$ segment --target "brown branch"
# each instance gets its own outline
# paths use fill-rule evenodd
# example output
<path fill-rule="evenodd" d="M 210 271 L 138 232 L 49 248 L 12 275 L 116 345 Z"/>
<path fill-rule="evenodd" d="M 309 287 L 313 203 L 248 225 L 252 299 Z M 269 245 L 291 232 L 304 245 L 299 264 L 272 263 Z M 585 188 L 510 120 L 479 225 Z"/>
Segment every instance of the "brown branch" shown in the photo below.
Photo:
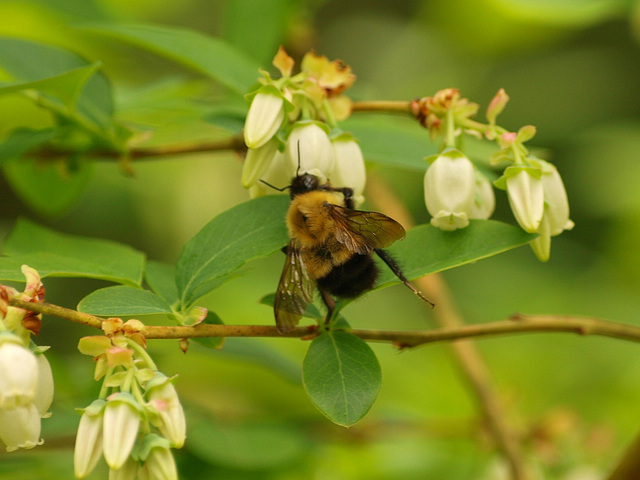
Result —
<path fill-rule="evenodd" d="M 382 113 L 407 113 L 412 114 L 411 109 L 411 102 L 405 101 L 361 101 L 357 102 L 353 102 L 351 106 L 351 111 L 353 112 L 374 111 Z"/>
<path fill-rule="evenodd" d="M 114 150 L 99 149 L 88 151 L 86 155 L 94 158 L 111 159 L 117 159 L 124 158 L 132 160 L 139 160 L 152 159 L 163 156 L 170 156 L 230 150 L 242 152 L 246 149 L 242 135 L 237 135 L 216 141 L 201 143 L 188 143 L 155 147 L 139 148 L 132 148 L 127 152 L 122 152 Z M 50 147 L 46 147 L 33 151 L 28 155 L 43 159 L 51 159 L 63 157 L 79 153 L 78 151 L 63 150 Z"/>
<path fill-rule="evenodd" d="M 622 458 L 612 473 L 607 478 L 607 480 L 631 480 L 640 478 L 640 435 L 633 442 L 624 454 Z"/>
<path fill-rule="evenodd" d="M 398 331 L 390 330 L 350 329 L 350 333 L 364 340 L 393 343 L 401 347 L 412 347 L 439 342 L 517 334 L 538 333 L 572 333 L 582 335 L 602 336 L 640 343 L 640 327 L 593 317 L 554 315 L 519 315 L 504 320 L 482 324 L 432 330 L 406 330 Z M 293 338 L 308 337 L 316 333 L 316 326 L 300 326 L 285 334 L 280 334 L 274 325 L 234 325 L 200 324 L 195 326 L 146 326 L 144 332 L 145 337 L 151 339 L 173 339 L 203 337 L 270 337 Z M 53 316 L 100 329 L 103 318 L 45 302 L 35 303 L 12 298 L 9 305 L 42 314 Z"/>
<path fill-rule="evenodd" d="M 461 370 L 477 399 L 493 437 L 508 462 L 513 480 L 528 480 L 530 476 L 517 434 L 505 420 L 504 409 L 493 384 L 489 370 L 474 344 L 470 342 L 455 342 L 451 347 Z M 473 328 L 464 326 L 464 321 L 457 310 L 445 283 L 440 275 L 436 274 L 419 279 L 416 283 L 436 305 L 433 314 L 440 327 L 452 331 Z M 391 216 L 402 223 L 407 229 L 415 224 L 408 211 L 387 184 L 375 177 L 370 176 L 368 189 L 374 201 Z M 500 329 L 508 325 L 492 325 L 485 333 L 494 328 Z"/>

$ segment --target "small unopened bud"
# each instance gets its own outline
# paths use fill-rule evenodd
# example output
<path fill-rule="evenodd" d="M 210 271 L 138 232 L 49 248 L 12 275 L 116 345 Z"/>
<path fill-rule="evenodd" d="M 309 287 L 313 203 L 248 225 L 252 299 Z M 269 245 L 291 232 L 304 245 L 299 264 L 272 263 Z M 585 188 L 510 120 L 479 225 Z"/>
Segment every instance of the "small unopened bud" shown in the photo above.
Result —
<path fill-rule="evenodd" d="M 97 463 L 102 455 L 103 433 L 103 408 L 106 402 L 103 400 L 96 400 L 88 407 L 83 412 L 78 428 L 76 439 L 74 454 L 74 461 L 75 477 L 82 479 L 89 475 L 95 467 Z"/>
<path fill-rule="evenodd" d="M 252 149 L 256 149 L 264 145 L 271 139 L 281 126 L 285 116 L 284 100 L 281 96 L 274 93 L 259 92 L 254 97 L 248 112 L 245 124 L 244 133 L 245 144 Z"/>
<path fill-rule="evenodd" d="M 493 124 L 498 116 L 504 109 L 506 105 L 509 100 L 509 96 L 508 96 L 502 87 L 496 94 L 491 101 L 488 107 L 486 116 L 488 121 Z"/>

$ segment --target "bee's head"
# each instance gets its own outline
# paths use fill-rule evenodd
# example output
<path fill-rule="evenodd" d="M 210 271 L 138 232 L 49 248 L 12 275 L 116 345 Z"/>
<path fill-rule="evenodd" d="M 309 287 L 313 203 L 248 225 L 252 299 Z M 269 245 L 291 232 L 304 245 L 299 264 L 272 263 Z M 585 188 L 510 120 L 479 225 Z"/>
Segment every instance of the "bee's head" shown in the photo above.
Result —
<path fill-rule="evenodd" d="M 298 195 L 314 190 L 318 190 L 319 186 L 319 182 L 318 177 L 311 174 L 305 173 L 306 174 L 299 175 L 293 178 L 290 187 L 291 199 Z"/>

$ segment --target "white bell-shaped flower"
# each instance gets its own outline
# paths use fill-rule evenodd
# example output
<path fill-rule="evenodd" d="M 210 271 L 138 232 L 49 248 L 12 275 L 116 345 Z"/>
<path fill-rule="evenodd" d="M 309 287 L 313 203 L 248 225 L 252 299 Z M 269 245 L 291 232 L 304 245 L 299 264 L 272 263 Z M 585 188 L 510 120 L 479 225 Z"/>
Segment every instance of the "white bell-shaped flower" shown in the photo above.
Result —
<path fill-rule="evenodd" d="M 356 206 L 362 203 L 365 200 L 363 194 L 366 182 L 366 172 L 364 158 L 359 145 L 350 135 L 342 135 L 332 140 L 335 156 L 335 161 L 333 169 L 328 173 L 328 178 L 332 186 L 339 188 L 348 187 L 352 189 L 354 202 Z"/>
<path fill-rule="evenodd" d="M 103 408 L 106 402 L 103 400 L 97 400 L 84 410 L 78 427 L 74 452 L 74 469 L 76 478 L 82 479 L 89 475 L 95 467 L 102 455 L 103 449 Z"/>
<path fill-rule="evenodd" d="M 141 419 L 140 408 L 135 400 L 130 394 L 121 393 L 110 396 L 104 409 L 103 428 L 103 451 L 105 459 L 110 468 L 117 470 L 125 463 L 131 452 L 138 434 Z"/>
<path fill-rule="evenodd" d="M 544 192 L 542 180 L 536 175 L 534 170 L 527 167 L 509 167 L 505 171 L 507 193 L 511 209 L 517 221 L 523 230 L 529 233 L 533 233 L 537 231 L 540 225 L 542 219 L 544 208 Z"/>
<path fill-rule="evenodd" d="M 37 354 L 36 359 L 38 371 L 38 376 L 35 394 L 34 397 L 34 403 L 42 417 L 47 418 L 51 416 L 51 414 L 48 410 L 52 403 L 54 394 L 54 383 L 51 366 L 44 354 Z"/>
<path fill-rule="evenodd" d="M 281 126 L 285 116 L 284 100 L 282 96 L 268 92 L 259 92 L 254 97 L 248 112 L 247 117 L 245 122 L 244 133 L 245 144 L 252 149 L 256 149 L 266 144 L 275 134 Z"/>
<path fill-rule="evenodd" d="M 569 216 L 569 204 L 567 194 L 561 177 L 556 167 L 551 163 L 540 160 L 535 160 L 542 168 L 542 174 L 541 179 L 543 187 L 545 207 L 544 216 L 548 218 L 550 236 L 557 236 L 565 230 L 570 230 L 574 225 Z"/>
<path fill-rule="evenodd" d="M 147 390 L 147 397 L 150 405 L 158 415 L 158 421 L 154 423 L 158 428 L 163 436 L 169 441 L 172 447 L 179 448 L 183 446 L 186 436 L 186 427 L 185 414 L 176 391 L 170 379 L 161 374 L 156 374 L 156 378 L 152 379 Z"/>
<path fill-rule="evenodd" d="M 485 220 L 490 218 L 495 208 L 495 194 L 491 182 L 482 174 L 476 171 L 476 179 L 475 194 L 474 207 L 472 212 L 470 218 L 475 219 L 480 219 Z"/>
<path fill-rule="evenodd" d="M 249 188 L 258 182 L 263 174 L 265 173 L 273 161 L 275 156 L 278 151 L 278 141 L 272 138 L 269 142 L 256 149 L 249 149 L 246 154 L 243 166 L 242 175 L 242 187 Z"/>
<path fill-rule="evenodd" d="M 44 443 L 40 438 L 41 424 L 41 417 L 35 405 L 31 403 L 26 405 L 18 405 L 12 408 L 4 408 L 0 409 L 0 440 L 5 443 L 7 451 L 11 452 L 20 448 L 29 449 Z"/>
<path fill-rule="evenodd" d="M 38 381 L 38 367 L 35 355 L 27 348 L 23 346 L 14 334 L 3 334 L 0 338 L 0 408 L 12 408 L 19 405 L 26 406 L 33 402 Z"/>
<path fill-rule="evenodd" d="M 428 211 L 432 215 L 431 224 L 443 230 L 452 230 L 467 227 L 474 210 L 476 179 L 474 167 L 470 160 L 461 152 L 455 149 L 451 149 L 429 159 L 431 163 L 424 177 L 424 189 L 425 201 Z"/>
<path fill-rule="evenodd" d="M 300 121 L 295 124 L 287 140 L 285 150 L 285 160 L 290 170 L 294 172 L 294 175 L 307 173 L 318 177 L 321 183 L 325 183 L 335 163 L 335 154 L 332 144 L 326 131 L 318 123 L 310 121 Z"/>

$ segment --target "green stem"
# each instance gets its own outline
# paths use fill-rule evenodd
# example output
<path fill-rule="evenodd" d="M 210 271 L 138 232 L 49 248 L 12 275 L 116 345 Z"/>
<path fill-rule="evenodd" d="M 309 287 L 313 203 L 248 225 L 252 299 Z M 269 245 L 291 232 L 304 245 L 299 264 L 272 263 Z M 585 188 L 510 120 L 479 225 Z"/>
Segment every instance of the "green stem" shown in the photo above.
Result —
<path fill-rule="evenodd" d="M 135 341 L 129 338 L 126 339 L 126 340 L 129 347 L 133 349 L 138 356 L 142 358 L 146 366 L 154 371 L 158 369 L 156 365 L 145 349 L 139 344 Z"/>
<path fill-rule="evenodd" d="M 454 113 L 451 109 L 447 111 L 446 118 L 446 131 L 445 135 L 446 141 L 446 147 L 451 148 L 456 148 L 456 138 L 455 133 L 456 125 L 455 120 Z"/>
<path fill-rule="evenodd" d="M 140 390 L 140 386 L 137 381 L 133 382 L 132 381 L 131 388 L 131 392 L 130 392 L 139 403 L 140 405 L 144 405 L 146 402 L 143 395 L 142 391 Z M 135 373 L 135 369 L 132 368 L 131 370 Z"/>
<path fill-rule="evenodd" d="M 329 102 L 325 99 L 322 104 L 323 111 L 325 115 L 327 124 L 329 125 L 331 129 L 336 128 L 337 124 L 334 114 L 330 106 Z"/>
<path fill-rule="evenodd" d="M 106 399 L 108 395 L 108 389 L 111 388 L 106 385 L 106 379 L 107 379 L 113 374 L 114 370 L 115 367 L 109 367 L 105 375 L 105 379 L 102 384 L 99 394 L 98 398 L 101 399 Z"/>
<path fill-rule="evenodd" d="M 120 391 L 124 392 L 128 392 L 130 393 L 132 389 L 132 384 L 135 385 L 134 379 L 135 369 L 133 368 L 129 368 L 120 388 Z"/>

